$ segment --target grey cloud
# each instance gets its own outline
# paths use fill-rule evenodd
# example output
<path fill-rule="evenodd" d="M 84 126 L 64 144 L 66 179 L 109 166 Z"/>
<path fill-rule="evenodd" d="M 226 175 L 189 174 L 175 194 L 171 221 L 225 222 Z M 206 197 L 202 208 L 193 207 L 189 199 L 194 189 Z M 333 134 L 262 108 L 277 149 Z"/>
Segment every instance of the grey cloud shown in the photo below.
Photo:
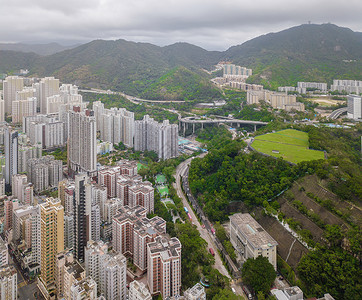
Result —
<path fill-rule="evenodd" d="M 350 0 L 342 4 L 338 1 L 321 0 L 317 2 L 313 0 L 296 1 L 280 0 L 269 1 L 265 0 L 186 0 L 182 1 L 168 0 L 87 0 L 66 0 L 60 1 L 48 0 L 38 0 L 30 1 L 20 0 L 12 2 L 1 0 L 2 14 L 0 21 L 0 42 L 41 41 L 66 41 L 84 42 L 99 38 L 104 39 L 113 39 L 124 38 L 129 40 L 150 42 L 155 44 L 164 45 L 179 41 L 189 42 L 211 50 L 222 50 L 245 41 L 258 35 L 277 31 L 306 22 L 321 23 L 329 22 L 342 26 L 348 27 L 356 31 L 362 31 L 362 23 L 360 15 L 362 8 L 362 1 Z"/>

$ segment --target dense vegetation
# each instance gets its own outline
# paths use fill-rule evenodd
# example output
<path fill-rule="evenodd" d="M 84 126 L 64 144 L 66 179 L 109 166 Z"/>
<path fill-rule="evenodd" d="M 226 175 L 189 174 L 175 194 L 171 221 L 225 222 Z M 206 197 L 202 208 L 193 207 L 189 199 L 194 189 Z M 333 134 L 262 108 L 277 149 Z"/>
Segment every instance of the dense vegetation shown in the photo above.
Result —
<path fill-rule="evenodd" d="M 244 143 L 238 140 L 231 140 L 230 136 L 221 128 L 213 128 L 212 130 L 206 129 L 199 134 L 203 139 L 212 138 L 208 141 L 205 141 L 210 151 L 203 159 L 197 158 L 192 161 L 189 176 L 190 187 L 195 196 L 196 195 L 204 210 L 211 220 L 218 221 L 223 221 L 227 219 L 226 208 L 230 202 L 235 201 L 243 202 L 250 207 L 261 205 L 266 200 L 271 199 L 283 190 L 289 187 L 292 182 L 297 178 L 299 168 L 290 166 L 286 161 L 263 156 L 257 153 L 246 154 L 241 151 L 244 147 Z M 214 133 L 211 138 L 210 131 Z"/>
<path fill-rule="evenodd" d="M 330 189 L 340 197 L 343 199 L 357 201 L 362 199 L 362 168 L 360 156 L 361 135 L 362 131 L 362 124 L 358 124 L 353 128 L 348 130 L 346 129 L 335 129 L 324 127 L 317 128 L 313 126 L 306 126 L 305 129 L 309 135 L 309 140 L 310 148 L 318 150 L 325 149 L 328 154 L 328 161 L 331 167 L 324 170 L 319 176 L 328 180 Z M 335 166 L 334 171 L 332 170 L 331 166 Z"/>
<path fill-rule="evenodd" d="M 251 40 L 241 45 L 232 47 L 224 52 L 208 51 L 190 44 L 180 43 L 164 47 L 160 47 L 146 43 L 136 43 L 123 40 L 109 41 L 96 40 L 75 48 L 44 57 L 31 53 L 23 53 L 12 51 L 0 51 L 0 72 L 9 73 L 15 69 L 28 68 L 32 75 L 45 76 L 53 75 L 59 78 L 64 82 L 74 83 L 83 87 L 102 87 L 125 92 L 132 95 L 140 95 L 149 89 L 155 95 L 156 90 L 151 87 L 163 76 L 176 67 L 181 66 L 195 72 L 203 68 L 209 69 L 221 60 L 227 60 L 239 65 L 248 67 L 253 69 L 253 75 L 248 81 L 263 84 L 268 87 L 276 89 L 277 85 L 294 85 L 299 81 L 319 81 L 331 83 L 332 79 L 362 79 L 362 62 L 361 58 L 362 48 L 362 40 L 361 35 L 346 28 L 342 28 L 331 24 L 315 25 L 310 24 L 298 26 L 276 33 L 268 34 Z M 181 92 L 187 94 L 193 94 L 198 97 L 196 92 Z"/>
<path fill-rule="evenodd" d="M 200 100 L 209 102 L 213 100 L 217 100 L 222 97 L 219 89 L 215 88 L 205 75 L 202 76 L 198 73 L 192 71 L 184 67 L 176 67 L 164 75 L 151 85 L 141 94 L 141 98 L 156 100 L 195 100 L 200 101 Z"/>
<path fill-rule="evenodd" d="M 332 24 L 323 24 L 321 25 L 309 24 L 294 27 L 277 33 L 272 33 L 253 39 L 238 46 L 232 47 L 225 52 L 225 57 L 237 64 L 253 68 L 253 76 L 248 79 L 249 82 L 260 83 L 267 87 L 274 89 L 281 85 L 290 85 L 295 86 L 298 81 L 314 81 L 331 83 L 333 79 L 339 79 L 337 78 L 362 80 L 362 63 L 361 59 L 362 47 L 362 42 L 361 35 L 346 28 L 342 28 Z"/>
<path fill-rule="evenodd" d="M 304 284 L 307 293 L 311 295 L 321 296 L 325 293 L 329 293 L 336 299 L 356 300 L 362 298 L 362 273 L 359 260 L 338 246 L 328 247 L 319 245 L 316 250 L 310 252 L 302 258 L 298 266 L 298 273 Z"/>
<path fill-rule="evenodd" d="M 242 269 L 242 278 L 244 283 L 252 287 L 252 288 L 257 295 L 260 291 L 266 296 L 269 292 L 271 287 L 276 277 L 276 273 L 273 266 L 269 261 L 267 257 L 259 256 L 256 259 L 252 258 L 247 259 L 245 263 L 243 264 Z"/>

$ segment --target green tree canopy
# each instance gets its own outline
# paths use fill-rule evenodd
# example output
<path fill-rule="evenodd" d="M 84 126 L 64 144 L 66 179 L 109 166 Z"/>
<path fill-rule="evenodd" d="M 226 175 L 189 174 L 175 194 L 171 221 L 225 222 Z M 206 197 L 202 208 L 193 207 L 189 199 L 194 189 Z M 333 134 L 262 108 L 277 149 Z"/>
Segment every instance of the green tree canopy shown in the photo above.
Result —
<path fill-rule="evenodd" d="M 229 289 L 223 289 L 211 299 L 214 300 L 240 300 L 245 299 L 241 296 L 236 295 Z"/>
<path fill-rule="evenodd" d="M 257 293 L 261 291 L 265 294 L 269 293 L 271 287 L 276 277 L 276 273 L 273 266 L 269 262 L 268 258 L 262 256 L 258 256 L 256 259 L 250 258 L 243 264 L 242 271 L 242 278 L 244 283 L 252 287 L 253 290 Z"/>

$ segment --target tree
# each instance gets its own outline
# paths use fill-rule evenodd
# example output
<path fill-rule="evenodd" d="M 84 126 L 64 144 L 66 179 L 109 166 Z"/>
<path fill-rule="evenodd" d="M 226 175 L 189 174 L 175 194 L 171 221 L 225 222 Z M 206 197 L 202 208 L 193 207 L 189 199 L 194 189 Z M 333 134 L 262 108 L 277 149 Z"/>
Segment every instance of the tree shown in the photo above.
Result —
<path fill-rule="evenodd" d="M 341 227 L 338 225 L 331 225 L 327 224 L 325 229 L 324 236 L 327 240 L 330 246 L 333 247 L 340 246 L 342 241 L 343 237 L 341 230 Z"/>
<path fill-rule="evenodd" d="M 269 261 L 268 258 L 259 255 L 256 259 L 250 258 L 243 264 L 242 271 L 242 276 L 243 282 L 252 287 L 253 290 L 257 293 L 260 291 L 266 294 L 269 292 L 272 285 L 276 277 L 276 273 L 273 266 Z"/>
<path fill-rule="evenodd" d="M 229 289 L 223 289 L 211 299 L 214 300 L 241 300 L 244 298 L 241 296 L 236 295 Z"/>

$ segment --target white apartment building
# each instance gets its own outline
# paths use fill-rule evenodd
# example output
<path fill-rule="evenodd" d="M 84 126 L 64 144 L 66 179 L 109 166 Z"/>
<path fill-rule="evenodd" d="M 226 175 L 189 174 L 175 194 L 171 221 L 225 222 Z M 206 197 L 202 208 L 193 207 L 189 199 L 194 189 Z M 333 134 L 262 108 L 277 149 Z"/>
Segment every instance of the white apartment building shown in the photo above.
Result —
<path fill-rule="evenodd" d="M 37 115 L 33 116 L 24 117 L 23 126 L 23 132 L 25 132 L 29 138 L 32 145 L 41 144 L 43 149 L 49 149 L 56 148 L 64 146 L 66 141 L 65 134 L 65 123 L 60 121 L 56 115 Z"/>
<path fill-rule="evenodd" d="M 154 242 L 147 243 L 147 259 L 148 265 L 147 278 L 148 286 L 152 295 L 161 294 L 163 298 L 175 296 L 175 297 L 180 295 L 181 283 L 181 243 L 177 238 L 173 237 L 171 239 L 165 236 L 157 236 Z"/>
<path fill-rule="evenodd" d="M 16 95 L 15 100 L 25 100 L 29 98 L 35 97 L 36 99 L 36 90 L 34 88 L 30 87 L 24 87 L 23 89 L 16 92 Z"/>
<path fill-rule="evenodd" d="M 313 89 L 318 90 L 321 92 L 327 92 L 328 88 L 327 87 L 327 83 L 315 82 L 298 82 L 297 85 L 297 91 L 300 93 L 305 93 L 309 90 L 307 89 Z"/>
<path fill-rule="evenodd" d="M 46 156 L 36 159 L 31 159 L 28 161 L 27 172 L 28 181 L 34 184 L 34 191 L 39 192 L 47 189 L 50 187 L 57 187 L 59 182 L 63 179 L 63 170 L 62 161 L 58 160 L 54 160 L 54 156 Z"/>
<path fill-rule="evenodd" d="M 23 117 L 28 116 L 32 116 L 36 114 L 36 109 L 37 99 L 34 97 L 28 97 L 27 99 L 23 100 L 16 100 L 12 102 L 12 123 L 22 123 L 23 119 Z"/>
<path fill-rule="evenodd" d="M 296 103 L 296 96 L 294 95 L 290 95 L 282 93 L 272 93 L 271 96 L 270 101 L 271 105 L 273 108 L 282 109 L 284 108 L 284 105 L 295 103 Z"/>
<path fill-rule="evenodd" d="M 269 261 L 276 270 L 277 262 L 277 243 L 255 220 L 250 214 L 235 213 L 237 214 L 230 216 L 230 240 L 238 255 L 239 259 L 243 262 L 250 258 L 256 258 L 261 255 L 268 258 Z"/>
<path fill-rule="evenodd" d="M 42 114 L 46 114 L 47 104 L 47 97 L 60 94 L 59 93 L 59 79 L 55 79 L 54 77 L 44 77 L 46 78 L 42 78 L 39 84 L 39 92 L 40 100 L 39 98 L 40 106 L 40 111 Z"/>
<path fill-rule="evenodd" d="M 118 145 L 121 141 L 126 147 L 133 147 L 134 127 L 134 113 L 130 112 L 123 108 L 118 108 L 104 109 L 104 104 L 97 102 L 92 106 L 97 111 L 95 115 L 97 119 L 97 124 L 99 124 L 99 130 L 101 134 L 101 139 Z"/>
<path fill-rule="evenodd" d="M 8 265 L 9 261 L 8 260 L 8 248 L 7 243 L 5 243 L 3 239 L 0 236 L 0 268 L 2 268 Z"/>
<path fill-rule="evenodd" d="M 32 219 L 33 215 L 37 213 L 37 208 L 33 206 L 27 205 L 25 205 L 18 208 L 13 211 L 13 240 L 16 241 L 20 239 L 20 240 L 25 241 L 27 249 L 32 247 L 32 228 Z"/>
<path fill-rule="evenodd" d="M 98 299 L 97 294 L 97 285 L 95 281 L 90 277 L 89 276 L 79 281 L 76 281 L 70 288 L 70 295 L 69 300 L 80 300 L 84 299 L 89 300 L 96 300 Z"/>
<path fill-rule="evenodd" d="M 129 285 L 129 300 L 152 300 L 152 297 L 149 291 L 145 285 L 144 283 L 137 281 L 132 281 Z"/>
<path fill-rule="evenodd" d="M 18 298 L 17 281 L 17 273 L 16 269 L 12 266 L 8 266 L 6 267 L 1 267 L 0 270 L 0 299 L 3 300 L 17 300 Z"/>
<path fill-rule="evenodd" d="M 10 114 L 12 113 L 12 102 L 16 100 L 16 93 L 19 91 L 23 90 L 24 85 L 24 81 L 23 78 L 16 76 L 8 76 L 3 82 L 3 96 L 5 107 L 5 113 Z"/>
<path fill-rule="evenodd" d="M 67 215 L 65 213 L 64 218 L 64 248 L 67 249 L 72 249 L 74 245 L 74 215 L 71 214 Z"/>
<path fill-rule="evenodd" d="M 37 265 L 40 266 L 41 262 L 41 214 L 40 207 L 41 206 L 37 205 L 33 214 L 32 215 L 32 237 L 31 241 L 32 249 L 32 263 Z"/>
<path fill-rule="evenodd" d="M 108 253 L 108 246 L 101 241 L 97 242 L 93 241 L 88 241 L 87 246 L 85 249 L 85 267 L 87 276 L 91 276 L 97 284 L 99 293 L 105 296 L 106 299 L 126 299 L 126 287 L 127 283 L 126 281 L 127 263 L 126 259 L 122 254 Z"/>
<path fill-rule="evenodd" d="M 136 151 L 155 151 L 160 159 L 167 159 L 178 156 L 178 125 L 174 124 L 170 124 L 168 120 L 164 120 L 162 125 L 155 121 L 147 115 L 145 115 L 142 121 L 135 121 L 135 130 L 134 147 Z"/>
<path fill-rule="evenodd" d="M 46 103 L 45 112 L 43 113 L 48 114 L 59 113 L 60 109 L 60 106 L 64 104 L 64 100 L 62 96 L 58 94 L 57 95 L 53 95 L 46 98 L 46 100 L 45 105 Z"/>
<path fill-rule="evenodd" d="M 353 95 L 349 95 L 348 97 L 347 95 L 347 117 L 355 120 L 362 119 L 362 96 Z"/>
<path fill-rule="evenodd" d="M 5 102 L 2 98 L 1 100 L 1 95 L 0 97 L 0 122 L 4 122 L 5 120 Z"/>
<path fill-rule="evenodd" d="M 35 158 L 40 158 L 42 155 L 42 145 L 40 144 L 31 145 L 29 144 L 24 144 L 20 142 L 18 146 L 18 173 L 26 173 L 27 171 L 27 163 L 30 159 Z"/>
<path fill-rule="evenodd" d="M 91 240 L 87 242 L 85 250 L 85 257 L 84 261 L 85 265 L 86 275 L 94 279 L 98 286 L 98 289 L 101 289 L 102 279 L 102 273 L 103 263 L 104 259 L 108 252 L 108 245 L 100 241 L 96 242 Z"/>
<path fill-rule="evenodd" d="M 97 205 L 92 205 L 91 210 L 91 229 L 90 227 L 91 235 L 91 239 L 95 241 L 100 241 L 100 232 L 101 220 L 100 207 L 97 203 Z"/>
<path fill-rule="evenodd" d="M 24 205 L 31 205 L 33 202 L 33 185 L 27 181 L 27 176 L 24 174 L 15 174 L 17 175 L 13 175 L 12 182 L 12 195 L 18 199 Z"/>
<path fill-rule="evenodd" d="M 223 71 L 223 76 L 226 77 L 241 77 L 244 79 L 245 79 L 252 75 L 252 69 L 248 69 L 244 67 L 235 65 L 233 64 L 224 64 L 222 65 Z"/>
<path fill-rule="evenodd" d="M 58 299 L 71 299 L 70 290 L 72 285 L 76 284 L 77 282 L 82 280 L 86 277 L 84 268 L 79 264 L 79 262 L 74 259 L 72 252 L 66 250 L 56 255 L 56 269 L 55 267 L 56 278 L 55 283 L 57 290 Z"/>
<path fill-rule="evenodd" d="M 117 198 L 110 198 L 112 199 L 108 199 L 103 203 L 101 204 L 103 208 L 101 210 L 101 219 L 111 225 L 113 217 L 118 214 L 118 210 L 125 205 Z"/>
<path fill-rule="evenodd" d="M 102 277 L 101 292 L 106 299 L 125 300 L 127 295 L 127 283 L 126 279 L 127 269 L 127 260 L 123 254 L 116 254 L 110 255 L 108 253 L 103 261 L 102 270 Z"/>
<path fill-rule="evenodd" d="M 70 130 L 69 135 L 68 153 L 69 161 L 69 172 L 72 177 L 79 172 L 86 172 L 91 177 L 95 177 L 97 170 L 97 156 L 96 133 L 97 133 L 96 126 L 96 122 L 93 111 L 87 110 L 83 112 L 80 111 L 80 107 L 73 107 L 73 110 L 69 112 L 69 126 Z"/>
<path fill-rule="evenodd" d="M 362 93 L 362 81 L 350 80 L 340 80 L 336 79 L 338 80 L 333 80 L 333 84 L 331 86 L 331 91 L 334 91 L 345 92 L 349 94 L 354 94 L 358 95 Z"/>

